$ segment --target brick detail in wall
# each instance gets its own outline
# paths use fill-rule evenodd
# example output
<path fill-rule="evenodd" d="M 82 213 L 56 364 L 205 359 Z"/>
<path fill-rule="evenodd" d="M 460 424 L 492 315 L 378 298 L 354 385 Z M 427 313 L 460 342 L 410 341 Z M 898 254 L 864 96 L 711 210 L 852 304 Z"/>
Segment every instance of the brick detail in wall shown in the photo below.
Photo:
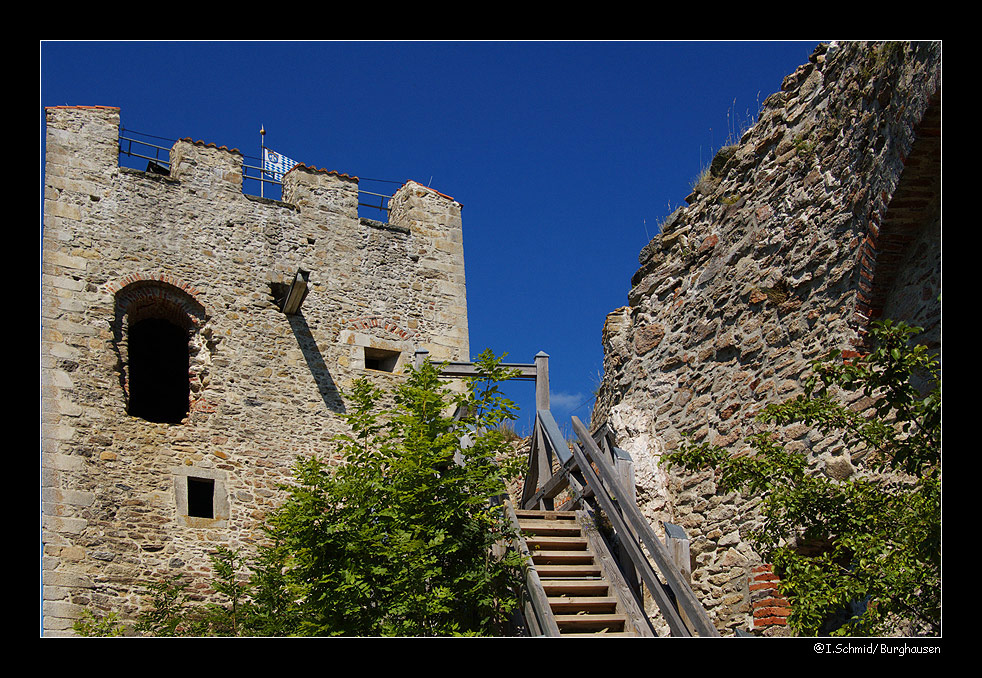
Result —
<path fill-rule="evenodd" d="M 902 263 L 906 247 L 939 204 L 941 165 L 941 94 L 939 90 L 932 98 L 917 131 L 917 137 L 910 155 L 904 159 L 904 172 L 893 196 L 882 195 L 882 201 L 888 205 L 885 215 L 874 214 L 871 218 L 866 236 L 861 244 L 858 255 L 859 274 L 856 307 L 856 315 L 861 335 L 865 335 L 868 322 L 881 317 L 886 297 Z"/>
<path fill-rule="evenodd" d="M 754 629 L 764 629 L 775 626 L 786 626 L 788 617 L 791 611 L 790 603 L 778 591 L 779 578 L 774 574 L 772 565 L 762 565 L 753 569 L 750 576 L 749 587 L 753 618 Z"/>
<path fill-rule="evenodd" d="M 130 274 L 120 279 L 106 283 L 106 287 L 107 291 L 114 295 L 127 286 L 137 283 L 149 282 L 152 283 L 165 283 L 180 289 L 193 298 L 197 299 L 199 293 L 197 289 L 172 275 L 166 272 L 142 273 L 139 272 Z"/>
<path fill-rule="evenodd" d="M 198 329 L 207 320 L 208 312 L 198 299 L 198 291 L 190 285 L 168 274 L 132 274 L 118 281 L 106 284 L 106 289 L 115 296 L 118 314 L 133 316 L 129 318 L 130 323 L 140 319 L 148 309 L 152 309 L 152 316 L 165 318 L 178 326 L 189 330 L 193 328 Z M 117 317 L 116 324 L 122 321 L 121 317 Z"/>
<path fill-rule="evenodd" d="M 402 339 L 410 339 L 415 337 L 418 333 L 406 330 L 393 320 L 376 316 L 368 316 L 348 319 L 343 322 L 343 326 L 349 330 L 368 330 L 376 328 L 382 329 L 388 332 L 396 335 Z"/>

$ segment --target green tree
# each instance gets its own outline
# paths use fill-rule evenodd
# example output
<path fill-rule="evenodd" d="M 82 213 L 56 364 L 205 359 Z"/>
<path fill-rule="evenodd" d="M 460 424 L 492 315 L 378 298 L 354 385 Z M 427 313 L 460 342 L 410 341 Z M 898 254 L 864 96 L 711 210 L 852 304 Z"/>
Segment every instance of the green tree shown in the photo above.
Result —
<path fill-rule="evenodd" d="M 204 610 L 191 603 L 187 590 L 189 584 L 182 574 L 164 580 L 147 584 L 146 589 L 151 599 L 150 607 L 142 611 L 135 626 L 135 630 L 141 634 L 160 637 L 195 636 L 210 635 L 208 625 L 204 619 Z"/>
<path fill-rule="evenodd" d="M 380 408 L 385 395 L 365 379 L 356 381 L 349 395 L 348 434 L 340 446 L 345 463 L 334 466 L 316 458 L 299 459 L 287 501 L 267 520 L 272 545 L 264 549 L 255 580 L 257 597 L 269 609 L 288 609 L 287 615 L 267 615 L 277 626 L 276 632 L 304 635 L 411 636 L 500 633 L 516 599 L 512 592 L 517 562 L 515 556 L 495 557 L 494 544 L 510 536 L 510 525 L 501 506 L 495 503 L 509 477 L 508 445 L 499 423 L 512 417 L 513 406 L 500 392 L 496 383 L 510 375 L 493 355 L 486 351 L 477 362 L 483 377 L 471 381 L 465 394 L 453 394 L 432 364 L 409 370 L 405 380 L 395 389 L 392 409 Z M 463 416 L 451 416 L 454 406 Z"/>
<path fill-rule="evenodd" d="M 214 574 L 212 588 L 228 602 L 224 605 L 213 603 L 208 605 L 203 618 L 210 635 L 236 636 L 243 635 L 252 635 L 256 623 L 253 618 L 258 612 L 257 606 L 251 602 L 249 597 L 254 586 L 243 578 L 247 563 L 240 553 L 220 546 L 211 557 Z"/>
<path fill-rule="evenodd" d="M 111 612 L 104 616 L 98 616 L 89 609 L 84 609 L 81 618 L 74 622 L 73 629 L 76 635 L 83 637 L 116 637 L 124 635 L 125 628 L 116 613 Z"/>
<path fill-rule="evenodd" d="M 214 602 L 206 604 L 195 603 L 188 592 L 189 583 L 183 574 L 147 584 L 146 593 L 150 598 L 150 605 L 140 613 L 133 629 L 145 635 L 161 637 L 190 636 L 226 636 L 255 635 L 254 630 L 257 625 L 255 619 L 261 608 L 249 598 L 254 586 L 246 578 L 246 562 L 239 552 L 223 547 L 219 547 L 210 557 L 214 576 L 211 585 L 215 593 L 226 599 L 224 604 Z"/>
<path fill-rule="evenodd" d="M 349 434 L 339 439 L 342 462 L 333 466 L 314 457 L 298 459 L 286 502 L 271 514 L 265 527 L 270 543 L 260 549 L 250 569 L 240 553 L 220 546 L 212 556 L 214 594 L 225 603 L 195 604 L 188 592 L 189 582 L 181 575 L 147 585 L 150 604 L 140 615 L 134 630 L 151 636 L 403 635 L 503 634 L 516 603 L 521 560 L 517 553 L 495 548 L 514 535 L 501 500 L 507 482 L 517 474 L 521 460 L 512 452 L 510 431 L 503 424 L 514 418 L 514 404 L 503 396 L 497 384 L 513 375 L 487 350 L 477 361 L 479 377 L 467 381 L 467 389 L 459 393 L 447 386 L 432 363 L 411 369 L 392 394 L 386 394 L 363 378 L 356 381 L 349 395 Z M 100 619 L 91 614 L 75 626 L 78 635 L 109 635 L 123 632 L 115 617 Z"/>
<path fill-rule="evenodd" d="M 687 441 L 665 460 L 690 471 L 714 469 L 718 490 L 760 497 L 762 525 L 753 536 L 758 550 L 781 577 L 780 591 L 791 601 L 790 626 L 800 635 L 881 635 L 898 629 L 907 634 L 940 634 L 941 472 L 941 419 L 940 364 L 924 346 L 910 346 L 910 340 L 920 329 L 883 321 L 870 331 L 876 347 L 866 355 L 846 359 L 839 351 L 813 364 L 802 395 L 764 408 L 757 419 L 774 427 L 803 422 L 824 436 L 839 436 L 854 459 L 864 458 L 859 471 L 843 481 L 809 471 L 807 457 L 780 444 L 774 430 L 750 437 L 752 453 L 733 455 L 712 445 Z M 841 392 L 856 392 L 871 400 L 873 409 L 855 410 L 837 399 Z"/>

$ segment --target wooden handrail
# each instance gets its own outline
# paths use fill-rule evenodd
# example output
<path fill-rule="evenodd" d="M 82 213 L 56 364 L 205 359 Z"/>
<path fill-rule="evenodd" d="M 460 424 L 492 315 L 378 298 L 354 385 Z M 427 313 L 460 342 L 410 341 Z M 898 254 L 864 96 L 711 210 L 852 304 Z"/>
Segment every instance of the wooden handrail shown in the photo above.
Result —
<path fill-rule="evenodd" d="M 719 633 L 709 619 L 708 615 L 675 565 L 670 555 L 634 502 L 625 500 L 628 495 L 622 487 L 613 470 L 587 429 L 577 417 L 572 416 L 573 429 L 584 444 L 586 454 L 574 443 L 573 455 L 607 516 L 615 526 L 615 532 L 624 535 L 630 534 L 628 527 L 638 536 L 650 555 L 675 599 L 674 604 L 662 588 L 648 559 L 644 555 L 637 543 L 628 539 L 623 540 L 624 546 L 659 606 L 674 635 L 691 635 L 692 630 L 702 637 L 718 637 Z M 693 626 L 690 630 L 679 614 L 676 604 Z"/>
<path fill-rule="evenodd" d="M 550 411 L 546 409 L 538 409 L 532 439 L 528 468 L 520 504 L 524 508 L 537 507 L 548 510 L 554 508 L 553 499 L 565 489 L 571 488 L 574 494 L 578 494 L 582 489 L 576 478 L 567 473 L 562 472 L 554 473 L 553 466 L 555 461 L 561 469 L 567 469 L 575 464 L 571 453 Z M 544 483 L 539 483 L 540 478 L 545 478 Z"/>
<path fill-rule="evenodd" d="M 719 637 L 718 632 L 664 545 L 639 510 L 632 492 L 623 486 L 608 457 L 628 456 L 605 442 L 607 455 L 579 419 L 572 416 L 573 429 L 583 445 L 567 444 L 549 408 L 548 355 L 540 351 L 534 364 L 510 364 L 516 370 L 513 378 L 536 379 L 536 420 L 520 507 L 552 509 L 554 498 L 568 488 L 577 500 L 592 497 L 607 516 L 624 551 L 649 590 L 674 635 L 681 636 Z M 516 530 L 518 535 L 514 545 L 526 559 L 526 584 L 532 616 L 542 635 L 559 635 L 558 627 L 520 531 Z M 442 376 L 456 378 L 475 376 L 477 372 L 472 363 L 447 363 L 442 370 Z M 415 364 L 420 364 L 427 359 L 428 351 L 417 350 Z M 509 503 L 509 515 L 517 529 L 519 523 Z M 668 585 L 663 586 L 655 571 L 655 566 Z M 601 431 L 602 440 L 607 432 Z"/>
<path fill-rule="evenodd" d="M 552 508 L 551 499 L 568 487 L 580 498 L 592 496 L 606 515 L 620 540 L 621 546 L 652 595 L 674 636 L 719 637 L 717 631 L 668 552 L 638 508 L 632 494 L 624 487 L 607 456 L 577 417 L 572 417 L 573 428 L 583 446 L 573 443 L 567 446 L 549 410 L 539 410 L 529 460 L 529 469 L 521 504 L 523 508 Z M 559 463 L 555 474 L 551 470 L 553 454 Z M 668 585 L 663 585 L 656 574 L 656 568 Z M 647 550 L 649 557 L 642 551 L 641 544 Z"/>
<path fill-rule="evenodd" d="M 512 546 L 523 558 L 523 567 L 525 578 L 525 591 L 528 596 L 523 614 L 527 625 L 535 625 L 531 630 L 531 635 L 554 637 L 560 636 L 560 631 L 546 593 L 532 560 L 532 556 L 523 536 L 516 513 L 510 502 L 505 501 L 504 505 L 515 535 L 512 541 Z"/>

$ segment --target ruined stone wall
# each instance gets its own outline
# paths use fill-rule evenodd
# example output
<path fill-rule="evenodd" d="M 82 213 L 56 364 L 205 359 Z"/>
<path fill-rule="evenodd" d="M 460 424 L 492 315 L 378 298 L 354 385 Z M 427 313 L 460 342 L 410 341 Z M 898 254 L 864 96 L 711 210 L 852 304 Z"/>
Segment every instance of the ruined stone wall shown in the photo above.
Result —
<path fill-rule="evenodd" d="M 659 459 L 685 436 L 740 451 L 753 428 L 753 415 L 766 403 L 781 401 L 799 391 L 808 363 L 833 349 L 862 350 L 869 321 L 886 315 L 926 327 L 922 340 L 940 352 L 940 109 L 941 49 L 939 43 L 836 43 L 818 46 L 808 63 L 786 78 L 781 91 L 765 100 L 757 123 L 734 145 L 721 150 L 682 208 L 670 216 L 640 255 L 640 267 L 631 280 L 629 305 L 611 312 L 603 330 L 605 373 L 592 421 L 609 423 L 618 435 L 618 444 L 635 458 L 639 504 L 656 529 L 664 520 L 683 526 L 692 541 L 693 587 L 724 635 L 738 630 L 779 634 L 787 609 L 774 595 L 773 576 L 747 539 L 755 524 L 755 497 L 717 496 L 712 473 L 689 476 L 664 470 Z M 858 465 L 833 441 L 812 438 L 806 430 L 786 430 L 787 441 L 809 455 L 815 471 L 846 478 Z"/>
<path fill-rule="evenodd" d="M 240 152 L 186 139 L 173 145 L 170 176 L 132 170 L 118 166 L 119 109 L 104 107 L 55 107 L 46 110 L 47 124 L 42 275 L 42 521 L 45 634 L 65 633 L 84 607 L 132 616 L 139 609 L 141 585 L 177 574 L 208 575 L 210 555 L 218 545 L 248 549 L 260 539 L 262 519 L 278 501 L 296 455 L 332 456 L 346 403 L 341 391 L 358 375 L 389 386 L 416 349 L 426 349 L 434 359 L 469 360 L 460 204 L 413 181 L 396 192 L 388 224 L 359 219 L 357 178 L 300 165 L 284 176 L 282 201 L 243 195 Z M 182 329 L 188 339 L 187 411 L 179 423 L 156 423 L 130 414 L 133 363 L 130 330 L 143 318 L 161 318 Z M 299 269 L 309 272 L 309 289 L 298 314 L 285 315 L 278 304 Z M 195 478 L 214 484 L 213 513 L 202 518 L 188 507 Z M 377 355 L 393 359 L 382 367 Z"/>

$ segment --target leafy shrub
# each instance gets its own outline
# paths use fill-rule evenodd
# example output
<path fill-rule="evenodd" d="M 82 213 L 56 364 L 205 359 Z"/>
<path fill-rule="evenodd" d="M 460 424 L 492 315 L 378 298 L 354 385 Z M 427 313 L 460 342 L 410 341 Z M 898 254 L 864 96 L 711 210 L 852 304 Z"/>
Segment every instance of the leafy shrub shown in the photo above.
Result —
<path fill-rule="evenodd" d="M 875 635 L 900 631 L 907 634 L 940 634 L 941 472 L 941 407 L 939 362 L 922 346 L 909 347 L 909 341 L 920 329 L 887 322 L 875 324 L 871 332 L 876 348 L 866 355 L 845 358 L 838 351 L 815 363 L 802 395 L 764 409 L 758 419 L 777 426 L 803 422 L 825 436 L 839 435 L 854 458 L 864 457 L 861 472 L 841 480 L 809 472 L 806 456 L 780 445 L 773 431 L 751 437 L 752 455 L 734 455 L 708 444 L 685 443 L 665 461 L 692 471 L 713 468 L 719 492 L 735 491 L 761 498 L 762 528 L 753 535 L 756 547 L 781 576 L 780 590 L 793 605 L 789 623 L 798 634 Z M 872 411 L 856 411 L 837 400 L 836 391 L 858 392 L 874 401 Z M 916 385 L 926 377 L 933 389 L 924 394 Z"/>
<path fill-rule="evenodd" d="M 514 551 L 496 555 L 495 546 L 512 537 L 512 528 L 499 497 L 520 463 L 511 450 L 507 425 L 515 405 L 501 395 L 497 383 L 511 375 L 489 351 L 477 363 L 481 377 L 469 380 L 466 393 L 453 393 L 430 363 L 411 369 L 392 395 L 393 407 L 381 407 L 386 395 L 365 379 L 356 380 L 349 394 L 348 434 L 338 442 L 345 462 L 335 466 L 313 457 L 298 459 L 286 501 L 269 516 L 266 529 L 270 544 L 260 549 L 247 582 L 240 574 L 246 567 L 240 554 L 221 547 L 213 557 L 215 591 L 222 594 L 227 604 L 194 605 L 189 602 L 183 577 L 149 585 L 152 604 L 141 616 L 136 630 L 154 636 L 197 635 L 321 635 L 390 636 L 494 635 L 507 633 L 509 616 L 516 606 L 520 558 Z"/>

